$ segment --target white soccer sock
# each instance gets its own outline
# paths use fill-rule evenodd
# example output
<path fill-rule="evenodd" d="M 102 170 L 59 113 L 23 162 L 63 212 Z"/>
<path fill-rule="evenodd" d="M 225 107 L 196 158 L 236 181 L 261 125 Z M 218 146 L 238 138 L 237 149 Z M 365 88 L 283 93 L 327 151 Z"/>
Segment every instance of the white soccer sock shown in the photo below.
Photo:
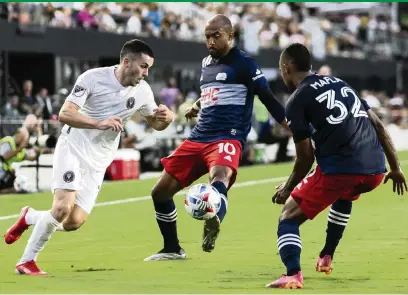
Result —
<path fill-rule="evenodd" d="M 45 211 L 41 219 L 35 225 L 22 257 L 20 260 L 19 264 L 25 263 L 32 260 L 36 260 L 40 251 L 42 250 L 47 242 L 51 237 L 51 235 L 55 232 L 58 227 L 60 223 L 52 216 L 50 211 Z"/>
<path fill-rule="evenodd" d="M 41 219 L 43 215 L 46 211 L 38 211 L 32 208 L 29 208 L 25 217 L 25 220 L 28 225 L 34 225 Z"/>
<path fill-rule="evenodd" d="M 26 215 L 25 219 L 28 225 L 35 225 L 42 217 L 47 211 L 38 211 L 30 207 Z M 56 231 L 66 231 L 63 226 L 63 223 L 60 223 L 56 229 Z"/>
<path fill-rule="evenodd" d="M 66 231 L 64 227 L 63 228 L 63 223 L 60 223 L 56 229 L 56 231 L 64 231 L 65 232 Z"/>

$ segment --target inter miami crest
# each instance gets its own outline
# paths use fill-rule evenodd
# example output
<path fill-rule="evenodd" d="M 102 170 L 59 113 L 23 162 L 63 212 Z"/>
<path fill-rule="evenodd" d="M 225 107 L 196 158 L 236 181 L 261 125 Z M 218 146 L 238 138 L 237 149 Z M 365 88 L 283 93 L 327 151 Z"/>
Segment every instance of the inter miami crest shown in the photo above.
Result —
<path fill-rule="evenodd" d="M 79 85 L 75 85 L 74 89 L 73 90 L 73 95 L 78 97 L 82 96 L 85 92 L 86 89 L 83 87 Z"/>
<path fill-rule="evenodd" d="M 132 109 L 134 107 L 135 103 L 135 98 L 133 97 L 129 97 L 126 103 L 127 110 L 128 109 Z"/>
<path fill-rule="evenodd" d="M 71 182 L 75 179 L 75 175 L 73 171 L 68 171 L 64 173 L 63 178 L 66 183 L 70 183 Z"/>

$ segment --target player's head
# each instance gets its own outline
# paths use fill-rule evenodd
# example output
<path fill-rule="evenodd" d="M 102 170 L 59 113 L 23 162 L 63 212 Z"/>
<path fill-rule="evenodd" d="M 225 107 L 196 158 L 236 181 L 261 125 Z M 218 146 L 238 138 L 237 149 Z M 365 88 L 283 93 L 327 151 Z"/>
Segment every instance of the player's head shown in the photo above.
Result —
<path fill-rule="evenodd" d="M 138 84 L 141 80 L 148 76 L 148 72 L 149 68 L 153 65 L 154 59 L 154 55 L 152 50 L 149 45 L 142 41 L 137 39 L 134 39 L 129 41 L 124 44 L 120 53 L 120 66 L 122 69 L 122 79 L 121 83 L 126 86 L 134 86 Z"/>
<path fill-rule="evenodd" d="M 211 56 L 215 58 L 220 58 L 228 53 L 232 45 L 233 35 L 233 31 L 231 22 L 229 18 L 222 14 L 218 14 L 211 18 L 207 23 L 205 30 L 206 44 L 208 49 Z"/>
<path fill-rule="evenodd" d="M 300 73 L 309 73 L 312 67 L 311 62 L 311 56 L 307 48 L 303 45 L 299 43 L 293 43 L 284 49 L 281 54 L 279 64 L 279 68 L 283 79 L 285 84 L 291 91 L 297 88 L 299 82 L 298 79 Z"/>

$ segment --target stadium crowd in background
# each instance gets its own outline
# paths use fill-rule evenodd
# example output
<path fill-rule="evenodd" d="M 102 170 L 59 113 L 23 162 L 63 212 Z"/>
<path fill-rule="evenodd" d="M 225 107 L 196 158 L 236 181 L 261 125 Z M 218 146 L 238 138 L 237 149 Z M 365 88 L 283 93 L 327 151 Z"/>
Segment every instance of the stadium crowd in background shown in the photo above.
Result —
<path fill-rule="evenodd" d="M 316 59 L 323 59 L 326 54 L 363 58 L 376 51 L 378 58 L 389 58 L 392 54 L 392 46 L 393 36 L 402 33 L 398 24 L 392 21 L 389 12 L 391 3 L 376 3 L 376 9 L 384 12 L 379 14 L 369 14 L 371 7 L 347 14 L 325 8 L 329 3 L 288 3 L 282 2 L 260 3 L 248 3 L 226 2 L 217 3 L 205 2 L 164 3 L 112 2 L 95 3 L 89 2 L 48 2 L 26 3 L 5 2 L 0 4 L 2 17 L 9 21 L 24 24 L 38 24 L 64 28 L 78 28 L 143 36 L 154 36 L 162 38 L 172 38 L 204 42 L 204 36 L 201 31 L 209 17 L 218 13 L 229 15 L 233 23 L 235 31 L 235 42 L 240 44 L 243 49 L 252 55 L 256 55 L 260 48 L 284 48 L 291 43 L 295 42 L 307 45 Z"/>

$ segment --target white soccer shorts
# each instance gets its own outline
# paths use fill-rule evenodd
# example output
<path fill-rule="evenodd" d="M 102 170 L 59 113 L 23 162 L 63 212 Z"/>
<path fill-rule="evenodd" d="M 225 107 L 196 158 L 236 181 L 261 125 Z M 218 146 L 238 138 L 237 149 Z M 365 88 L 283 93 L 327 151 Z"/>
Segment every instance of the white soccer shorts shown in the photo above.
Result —
<path fill-rule="evenodd" d="M 69 145 L 65 138 L 60 137 L 56 146 L 53 160 L 52 193 L 57 189 L 77 190 L 75 203 L 90 214 L 94 206 L 98 196 L 100 188 L 103 182 L 105 171 L 97 171 L 91 167 L 88 163 L 78 156 L 77 152 Z"/>

